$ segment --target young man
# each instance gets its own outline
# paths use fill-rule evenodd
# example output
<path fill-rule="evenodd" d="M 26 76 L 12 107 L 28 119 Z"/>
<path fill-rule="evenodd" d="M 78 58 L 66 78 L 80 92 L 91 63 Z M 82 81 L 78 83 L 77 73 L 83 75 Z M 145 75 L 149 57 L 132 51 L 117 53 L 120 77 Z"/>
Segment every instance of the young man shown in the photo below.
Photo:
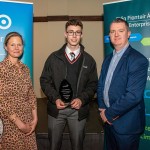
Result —
<path fill-rule="evenodd" d="M 82 32 L 83 26 L 82 22 L 76 19 L 72 19 L 66 23 L 65 32 L 66 43 L 58 50 L 52 53 L 48 58 L 45 64 L 40 80 L 41 86 L 43 91 L 48 98 L 48 132 L 50 143 L 50 150 L 60 150 L 62 141 L 62 137 L 63 133 L 66 123 L 68 124 L 70 133 L 70 137 L 72 146 L 72 150 L 82 150 L 83 148 L 84 133 L 86 120 L 88 116 L 89 108 L 89 102 L 93 97 L 95 93 L 98 79 L 97 76 L 96 62 L 88 53 L 84 51 L 84 46 L 80 44 L 81 39 L 83 35 Z"/>
<path fill-rule="evenodd" d="M 145 122 L 145 109 L 143 95 L 144 89 L 146 84 L 148 64 L 148 60 L 140 53 L 131 47 L 128 41 L 130 34 L 128 23 L 124 19 L 118 18 L 112 22 L 110 26 L 110 34 L 109 32 L 111 42 L 114 47 L 113 53 L 106 57 L 103 63 L 100 78 L 98 84 L 98 90 L 97 90 L 100 115 L 102 119 L 105 124 L 106 150 L 138 150 L 140 135 L 144 130 Z"/>

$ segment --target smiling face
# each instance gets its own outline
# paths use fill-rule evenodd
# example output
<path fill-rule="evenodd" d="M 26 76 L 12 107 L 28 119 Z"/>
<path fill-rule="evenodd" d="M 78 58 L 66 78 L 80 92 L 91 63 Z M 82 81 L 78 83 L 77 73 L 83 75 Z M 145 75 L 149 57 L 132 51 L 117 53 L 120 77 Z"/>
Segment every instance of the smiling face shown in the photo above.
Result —
<path fill-rule="evenodd" d="M 128 42 L 128 38 L 129 38 L 131 33 L 130 32 L 124 22 L 115 23 L 115 22 L 111 24 L 110 28 L 110 32 L 109 34 L 111 42 L 113 45 L 116 51 L 118 51 L 122 49 Z"/>
<path fill-rule="evenodd" d="M 74 25 L 69 25 L 66 30 L 65 35 L 67 41 L 67 45 L 71 50 L 75 50 L 79 48 L 79 44 L 81 40 L 82 36 L 82 31 L 81 27 L 77 25 L 78 26 Z"/>
<path fill-rule="evenodd" d="M 23 46 L 22 39 L 18 36 L 13 36 L 9 38 L 6 45 L 5 44 L 5 49 L 7 52 L 7 56 L 10 60 L 15 59 L 17 59 L 22 55 L 23 51 Z"/>

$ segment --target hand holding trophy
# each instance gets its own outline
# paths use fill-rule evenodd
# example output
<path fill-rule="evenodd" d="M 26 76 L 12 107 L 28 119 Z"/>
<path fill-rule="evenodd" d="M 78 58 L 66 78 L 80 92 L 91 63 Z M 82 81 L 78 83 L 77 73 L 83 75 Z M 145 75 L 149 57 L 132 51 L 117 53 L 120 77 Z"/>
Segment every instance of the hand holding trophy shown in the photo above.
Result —
<path fill-rule="evenodd" d="M 65 106 L 69 106 L 73 96 L 73 91 L 70 83 L 65 79 L 63 80 L 62 81 L 60 85 L 59 92 L 59 93 L 63 102 L 67 105 Z"/>

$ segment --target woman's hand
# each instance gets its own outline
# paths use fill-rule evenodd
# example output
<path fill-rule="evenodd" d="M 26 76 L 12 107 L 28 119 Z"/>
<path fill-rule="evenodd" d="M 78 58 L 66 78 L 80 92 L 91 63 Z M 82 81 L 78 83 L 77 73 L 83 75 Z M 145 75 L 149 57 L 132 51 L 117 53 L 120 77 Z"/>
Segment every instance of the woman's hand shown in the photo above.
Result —
<path fill-rule="evenodd" d="M 31 132 L 29 131 L 33 130 L 32 129 L 29 123 L 25 123 L 18 119 L 17 119 L 15 123 L 20 130 L 24 133 L 26 134 Z"/>
<path fill-rule="evenodd" d="M 29 133 L 25 134 L 28 135 L 30 135 L 33 131 L 34 133 L 37 123 L 37 119 L 35 119 L 29 124 L 31 129 Z"/>
<path fill-rule="evenodd" d="M 9 117 L 12 122 L 24 133 L 25 133 L 25 134 L 30 132 L 32 128 L 31 127 L 29 123 L 25 123 L 22 121 L 21 121 L 19 117 L 18 118 L 16 114 L 14 114 Z"/>

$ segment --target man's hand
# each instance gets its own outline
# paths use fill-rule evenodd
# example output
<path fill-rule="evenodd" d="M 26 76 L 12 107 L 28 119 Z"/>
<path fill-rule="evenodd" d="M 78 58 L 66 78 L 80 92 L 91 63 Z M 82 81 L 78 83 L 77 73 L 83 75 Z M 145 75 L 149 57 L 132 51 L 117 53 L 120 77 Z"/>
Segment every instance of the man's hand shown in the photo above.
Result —
<path fill-rule="evenodd" d="M 107 124 L 112 125 L 112 123 L 110 123 L 107 119 L 105 115 L 105 110 L 107 109 L 99 109 L 100 113 L 100 116 L 102 120 L 104 123 L 109 123 Z"/>
<path fill-rule="evenodd" d="M 81 109 L 80 108 L 82 104 L 82 101 L 78 98 L 76 98 L 72 100 L 71 104 L 71 108 L 77 109 Z"/>
<path fill-rule="evenodd" d="M 66 106 L 64 102 L 60 99 L 57 99 L 56 102 L 57 109 L 64 109 Z"/>

